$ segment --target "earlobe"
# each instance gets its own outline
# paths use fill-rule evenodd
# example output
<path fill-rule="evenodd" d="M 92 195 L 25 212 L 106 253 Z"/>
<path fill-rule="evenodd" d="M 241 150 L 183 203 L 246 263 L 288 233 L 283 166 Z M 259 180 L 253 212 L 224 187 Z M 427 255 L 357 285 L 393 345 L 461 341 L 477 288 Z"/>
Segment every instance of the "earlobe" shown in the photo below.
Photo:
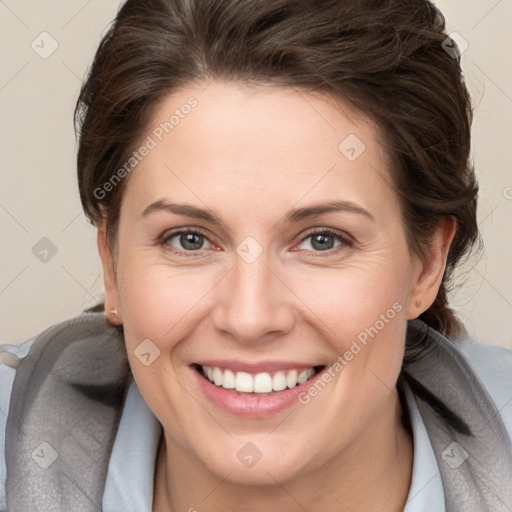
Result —
<path fill-rule="evenodd" d="M 407 310 L 407 319 L 412 319 L 416 318 L 430 307 L 436 299 L 443 277 L 446 266 L 446 261 L 450 247 L 456 232 L 457 224 L 454 217 L 446 217 L 439 224 L 433 237 L 431 245 L 425 259 L 420 261 L 418 257 L 413 276 L 411 292 L 408 299 Z"/>
<path fill-rule="evenodd" d="M 114 258 L 109 244 L 105 221 L 102 224 L 98 225 L 97 240 L 98 249 L 102 264 L 104 280 L 105 298 L 105 312 L 108 319 L 113 325 L 121 325 L 122 321 L 117 283 L 117 277 Z"/>

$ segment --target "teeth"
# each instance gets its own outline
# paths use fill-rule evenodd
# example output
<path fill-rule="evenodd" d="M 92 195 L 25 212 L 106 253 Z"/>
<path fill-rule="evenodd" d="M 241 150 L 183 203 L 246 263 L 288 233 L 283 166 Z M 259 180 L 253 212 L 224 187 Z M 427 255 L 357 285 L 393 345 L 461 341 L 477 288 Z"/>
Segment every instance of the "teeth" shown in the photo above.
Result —
<path fill-rule="evenodd" d="M 252 376 L 250 374 L 243 372 L 237 372 L 235 379 L 235 390 L 243 392 L 254 392 L 254 385 Z M 221 383 L 215 385 L 222 386 L 222 381 Z"/>
<path fill-rule="evenodd" d="M 302 370 L 299 374 L 297 380 L 299 384 L 301 384 L 307 381 L 309 377 L 308 372 L 310 371 L 308 370 Z"/>
<path fill-rule="evenodd" d="M 296 386 L 297 385 L 297 381 L 298 371 L 294 369 L 294 370 L 289 371 L 286 377 L 286 383 L 288 388 L 292 388 Z"/>
<path fill-rule="evenodd" d="M 232 371 L 228 370 L 225 370 L 223 377 L 222 386 L 226 389 L 234 389 L 236 384 L 235 375 Z"/>
<path fill-rule="evenodd" d="M 287 381 L 285 373 L 283 371 L 279 371 L 273 376 L 272 381 L 272 389 L 275 391 L 280 391 L 286 389 L 287 385 Z"/>
<path fill-rule="evenodd" d="M 273 380 L 271 376 L 267 373 L 259 373 L 253 378 L 254 384 L 254 392 L 259 393 L 267 393 L 273 391 Z"/>
<path fill-rule="evenodd" d="M 235 373 L 228 369 L 224 370 L 218 367 L 202 366 L 203 374 L 212 382 L 217 386 L 227 389 L 235 389 L 236 391 L 248 393 L 269 393 L 273 391 L 281 391 L 287 388 L 292 388 L 309 380 L 315 373 L 314 368 L 299 370 L 295 369 L 287 371 L 278 371 L 272 376 L 266 372 L 259 373 L 254 375 L 244 372 L 239 372 Z"/>
<path fill-rule="evenodd" d="M 223 373 L 221 369 L 217 367 L 214 367 L 213 370 L 213 378 L 215 385 L 220 386 L 222 385 L 223 381 Z"/>

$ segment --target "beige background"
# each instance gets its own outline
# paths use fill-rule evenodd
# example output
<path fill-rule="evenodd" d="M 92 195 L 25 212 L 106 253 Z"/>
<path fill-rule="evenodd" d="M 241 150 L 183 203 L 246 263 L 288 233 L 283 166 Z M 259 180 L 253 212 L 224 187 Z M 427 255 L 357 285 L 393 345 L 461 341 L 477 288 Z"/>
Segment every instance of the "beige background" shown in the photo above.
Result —
<path fill-rule="evenodd" d="M 76 314 L 83 308 L 94 304 L 101 294 L 103 285 L 94 229 L 87 224 L 80 206 L 75 175 L 75 142 L 72 121 L 72 113 L 81 82 L 102 34 L 115 15 L 120 2 L 111 0 L 56 0 L 49 2 L 38 0 L 0 0 L 2 63 L 0 71 L 1 149 L 0 230 L 1 235 L 0 298 L 0 343 L 19 343 L 53 323 Z M 479 220 L 485 246 L 483 256 L 468 261 L 460 280 L 465 286 L 452 294 L 452 304 L 463 318 L 470 333 L 480 341 L 512 347 L 512 271 L 510 267 L 512 248 L 512 179 L 511 163 L 512 75 L 510 64 L 512 0 L 443 0 L 436 3 L 446 16 L 449 31 L 457 31 L 469 45 L 463 56 L 463 67 L 476 110 L 473 132 L 473 155 L 481 186 Z M 38 55 L 49 51 L 58 43 L 58 48 L 45 59 Z"/>

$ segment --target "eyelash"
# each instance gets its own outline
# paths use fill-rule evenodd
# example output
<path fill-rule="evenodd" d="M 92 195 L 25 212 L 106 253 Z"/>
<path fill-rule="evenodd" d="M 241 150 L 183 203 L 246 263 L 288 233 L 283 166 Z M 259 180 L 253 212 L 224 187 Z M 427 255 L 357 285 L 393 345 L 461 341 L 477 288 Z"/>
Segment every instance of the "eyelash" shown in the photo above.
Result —
<path fill-rule="evenodd" d="M 342 244 L 336 248 L 331 249 L 323 251 L 313 251 L 314 254 L 320 256 L 323 254 L 330 255 L 336 254 L 345 248 L 349 248 L 353 246 L 354 242 L 346 235 L 336 230 L 329 228 L 313 228 L 313 230 L 308 231 L 304 234 L 299 236 L 299 243 L 300 243 L 316 234 L 321 234 L 328 235 L 334 238 L 337 238 Z"/>
<path fill-rule="evenodd" d="M 309 231 L 304 234 L 299 236 L 299 244 L 316 234 L 322 234 L 331 236 L 338 239 L 342 244 L 336 248 L 323 251 L 312 251 L 320 256 L 321 254 L 331 255 L 335 254 L 347 247 L 352 247 L 354 243 L 348 236 L 330 228 L 314 228 L 314 231 Z M 209 241 L 207 236 L 199 230 L 190 228 L 191 229 L 182 229 L 174 232 L 166 233 L 160 238 L 159 243 L 162 247 L 166 248 L 169 240 L 179 235 L 186 234 L 194 234 L 203 237 Z M 192 257 L 200 253 L 203 249 L 188 251 L 184 250 L 180 251 L 173 248 L 170 250 L 180 257 Z"/>

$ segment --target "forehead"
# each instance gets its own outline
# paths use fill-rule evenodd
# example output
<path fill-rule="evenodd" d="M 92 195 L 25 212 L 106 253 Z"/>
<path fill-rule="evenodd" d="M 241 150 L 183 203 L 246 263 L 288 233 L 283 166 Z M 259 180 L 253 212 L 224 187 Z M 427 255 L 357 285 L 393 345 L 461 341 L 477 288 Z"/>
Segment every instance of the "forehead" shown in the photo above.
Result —
<path fill-rule="evenodd" d="M 391 199 L 392 193 L 386 155 L 378 140 L 378 130 L 371 121 L 345 104 L 332 98 L 290 88 L 261 86 L 255 87 L 223 82 L 213 82 L 182 89 L 165 97 L 149 124 L 139 144 L 150 147 L 132 174 L 125 195 L 142 210 L 151 201 L 163 198 L 186 200 L 192 203 L 220 204 L 221 208 L 287 204 L 317 200 L 336 200 L 342 198 L 366 205 Z"/>

